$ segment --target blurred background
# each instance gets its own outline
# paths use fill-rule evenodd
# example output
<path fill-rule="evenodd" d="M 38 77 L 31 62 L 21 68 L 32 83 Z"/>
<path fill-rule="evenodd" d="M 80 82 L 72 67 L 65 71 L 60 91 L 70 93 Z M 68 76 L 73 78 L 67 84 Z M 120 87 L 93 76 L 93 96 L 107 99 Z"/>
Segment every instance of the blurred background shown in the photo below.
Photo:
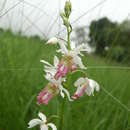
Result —
<path fill-rule="evenodd" d="M 66 103 L 66 108 L 64 120 L 64 130 L 130 130 L 130 0 L 79 0 L 81 1 L 71 0 L 72 4 L 72 12 L 70 20 L 73 28 L 73 32 L 70 39 L 78 45 L 82 43 L 86 44 L 88 48 L 88 52 L 83 59 L 84 63 L 88 68 L 86 72 L 89 78 L 96 80 L 100 84 L 101 88 L 100 92 L 91 97 L 85 96 L 78 100 L 72 103 Z M 63 10 L 64 6 L 65 0 L 0 0 L 0 130 L 26 130 L 28 121 L 37 116 L 37 112 L 40 111 L 47 114 L 48 116 L 59 113 L 58 104 L 59 97 L 55 97 L 48 106 L 38 106 L 36 103 L 36 97 L 40 90 L 45 86 L 47 82 L 44 78 L 43 67 L 39 59 L 44 59 L 52 63 L 54 55 L 59 55 L 55 52 L 58 46 L 49 46 L 45 45 L 47 39 L 55 36 L 66 39 L 66 31 L 62 23 L 62 20 L 58 14 Z M 54 123 L 58 124 L 58 119 L 53 119 Z M 34 128 L 35 130 L 40 128 Z"/>

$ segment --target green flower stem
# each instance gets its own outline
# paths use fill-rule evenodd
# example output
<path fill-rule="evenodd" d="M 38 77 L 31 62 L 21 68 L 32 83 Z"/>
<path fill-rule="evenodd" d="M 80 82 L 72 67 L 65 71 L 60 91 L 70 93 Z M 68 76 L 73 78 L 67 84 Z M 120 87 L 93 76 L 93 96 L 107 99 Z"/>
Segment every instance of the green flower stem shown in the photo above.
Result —
<path fill-rule="evenodd" d="M 64 120 L 64 111 L 65 101 L 66 99 L 65 98 L 61 101 L 59 101 L 59 106 L 60 104 L 59 108 L 60 107 L 59 115 L 60 119 L 59 124 L 59 130 L 63 130 Z"/>
<path fill-rule="evenodd" d="M 70 41 L 70 34 L 69 27 L 67 27 L 68 40 L 68 49 L 71 50 Z"/>

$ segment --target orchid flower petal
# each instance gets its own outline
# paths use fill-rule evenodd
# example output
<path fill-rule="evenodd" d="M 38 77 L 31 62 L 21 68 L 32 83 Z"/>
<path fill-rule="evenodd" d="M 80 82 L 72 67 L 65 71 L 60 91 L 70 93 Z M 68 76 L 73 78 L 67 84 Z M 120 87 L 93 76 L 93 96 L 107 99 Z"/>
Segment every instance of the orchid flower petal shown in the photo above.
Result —
<path fill-rule="evenodd" d="M 86 68 L 83 64 L 81 58 L 79 56 L 75 56 L 74 58 L 74 62 L 78 65 L 80 65 L 78 66 L 82 69 L 86 69 Z"/>
<path fill-rule="evenodd" d="M 69 100 L 69 101 L 73 101 L 70 96 L 69 91 L 63 87 L 62 88 L 62 89 L 67 96 Z"/>
<path fill-rule="evenodd" d="M 46 120 L 47 122 L 46 117 L 43 113 L 39 112 L 38 116 L 39 116 L 45 124 Z"/>
<path fill-rule="evenodd" d="M 59 42 L 60 48 L 62 49 L 60 49 L 63 54 L 67 54 L 68 52 L 68 51 L 64 43 L 63 42 Z"/>
<path fill-rule="evenodd" d="M 55 37 L 53 37 L 49 39 L 46 44 L 57 44 L 58 43 L 58 39 Z"/>
<path fill-rule="evenodd" d="M 46 124 L 52 128 L 52 130 L 57 130 L 56 126 L 52 123 L 51 123 Z"/>
<path fill-rule="evenodd" d="M 53 67 L 50 63 L 44 60 L 40 60 L 40 62 L 52 67 Z"/>
<path fill-rule="evenodd" d="M 33 119 L 28 123 L 29 127 L 27 128 L 31 128 L 42 123 L 43 122 L 39 119 Z"/>
<path fill-rule="evenodd" d="M 57 53 L 61 53 L 61 49 L 57 49 L 59 50 L 56 50 Z"/>
<path fill-rule="evenodd" d="M 61 89 L 60 94 L 62 97 L 63 98 L 64 98 L 64 94 L 62 90 Z"/>
<path fill-rule="evenodd" d="M 57 67 L 59 63 L 59 60 L 57 56 L 55 56 L 54 59 L 54 66 Z"/>
<path fill-rule="evenodd" d="M 63 87 L 62 85 L 59 85 L 60 94 L 62 98 L 64 98 Z M 61 79 L 60 77 L 59 81 Z"/>
<path fill-rule="evenodd" d="M 80 52 L 79 55 L 81 56 L 85 56 Z"/>
<path fill-rule="evenodd" d="M 79 52 L 84 51 L 85 52 L 86 51 L 87 53 L 88 49 L 87 47 L 84 43 L 80 45 L 75 49 L 75 50 L 78 54 L 83 55 Z"/>
<path fill-rule="evenodd" d="M 52 66 L 50 66 L 44 65 L 44 68 L 49 69 L 56 69 L 56 67 Z"/>
<path fill-rule="evenodd" d="M 86 89 L 86 94 L 89 96 L 94 95 L 94 89 L 96 89 L 96 91 L 99 91 L 100 88 L 98 83 L 95 81 L 91 79 L 88 79 L 89 83 L 89 84 Z"/>
<path fill-rule="evenodd" d="M 48 126 L 46 124 L 42 124 L 40 127 L 40 130 L 48 130 Z"/>
<path fill-rule="evenodd" d="M 94 86 L 87 86 L 86 91 L 85 91 L 88 96 L 95 95 L 93 94 L 94 92 Z"/>
<path fill-rule="evenodd" d="M 74 84 L 75 87 L 77 87 L 81 85 L 85 82 L 85 79 L 82 77 L 78 79 Z"/>
<path fill-rule="evenodd" d="M 54 76 L 56 72 L 56 69 L 52 68 L 44 68 L 44 70 L 45 72 L 51 74 L 49 75 Z"/>
<path fill-rule="evenodd" d="M 51 76 L 50 73 L 47 73 L 44 77 L 48 80 L 50 81 L 51 80 Z"/>
<path fill-rule="evenodd" d="M 96 90 L 97 91 L 101 90 L 100 89 L 99 85 L 95 80 L 89 79 L 89 82 L 90 86 L 94 86 L 94 87 Z"/>

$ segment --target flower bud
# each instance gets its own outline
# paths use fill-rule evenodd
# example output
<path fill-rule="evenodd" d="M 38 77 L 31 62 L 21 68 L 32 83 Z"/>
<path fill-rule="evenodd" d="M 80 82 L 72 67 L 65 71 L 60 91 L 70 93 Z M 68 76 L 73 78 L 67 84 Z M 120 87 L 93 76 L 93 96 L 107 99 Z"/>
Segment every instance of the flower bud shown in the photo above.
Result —
<path fill-rule="evenodd" d="M 62 18 L 63 22 L 66 27 L 69 27 L 70 25 L 70 24 L 68 19 L 65 15 L 63 11 L 60 15 Z"/>
<path fill-rule="evenodd" d="M 64 10 L 65 12 L 66 17 L 69 18 L 69 17 L 71 13 L 72 8 L 72 4 L 71 4 L 70 0 L 67 0 L 65 4 Z"/>
<path fill-rule="evenodd" d="M 47 41 L 47 44 L 57 44 L 58 43 L 58 39 L 55 37 L 53 37 Z"/>

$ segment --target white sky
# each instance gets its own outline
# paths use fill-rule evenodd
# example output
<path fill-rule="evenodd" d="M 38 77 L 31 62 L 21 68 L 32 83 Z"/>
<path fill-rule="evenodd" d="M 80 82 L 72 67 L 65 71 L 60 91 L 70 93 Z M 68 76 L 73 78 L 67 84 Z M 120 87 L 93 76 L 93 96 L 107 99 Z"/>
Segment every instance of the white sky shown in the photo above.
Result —
<path fill-rule="evenodd" d="M 61 18 L 59 21 L 59 11 L 63 10 L 65 0 L 24 0 L 27 2 L 22 2 L 18 4 L 15 8 L 11 9 L 8 13 L 1 17 L 0 18 L 0 27 L 8 28 L 12 28 L 13 32 L 14 31 L 22 30 L 23 34 L 34 35 L 32 34 L 37 34 L 41 36 L 43 36 L 44 32 L 46 36 L 50 37 L 57 34 L 59 30 L 63 30 L 64 26 L 62 24 Z M 104 16 L 106 16 L 112 20 L 112 21 L 116 21 L 120 22 L 126 19 L 130 19 L 130 15 L 128 18 L 128 14 L 130 14 L 130 0 L 107 0 L 94 9 L 91 9 L 94 7 L 103 0 L 71 0 L 73 8 L 73 10 L 70 19 L 72 23 L 76 19 L 83 14 L 88 11 L 88 12 L 85 16 L 81 18 L 76 22 L 72 24 L 74 29 L 76 26 L 89 25 L 92 20 L 98 19 Z M 19 0 L 0 0 L 0 16 L 3 14 L 10 8 L 19 2 Z M 2 11 L 1 9 L 5 1 L 6 3 L 4 8 Z"/>

